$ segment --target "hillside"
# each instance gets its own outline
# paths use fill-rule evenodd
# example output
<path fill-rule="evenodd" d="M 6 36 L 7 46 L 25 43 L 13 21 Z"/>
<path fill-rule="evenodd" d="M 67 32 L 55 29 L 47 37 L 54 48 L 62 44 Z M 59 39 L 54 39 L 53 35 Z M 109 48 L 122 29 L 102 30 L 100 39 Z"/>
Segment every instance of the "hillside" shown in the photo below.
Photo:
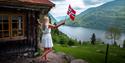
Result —
<path fill-rule="evenodd" d="M 68 20 L 67 23 L 67 25 L 72 26 L 80 26 L 89 28 L 102 29 L 103 29 L 103 30 L 108 28 L 109 27 L 113 27 L 111 26 L 115 27 L 119 27 L 122 31 L 125 31 L 125 0 L 114 0 L 116 1 L 109 2 L 102 5 L 98 7 L 88 9 L 85 11 L 76 16 L 76 18 L 74 22 L 71 22 L 69 18 Z"/>
<path fill-rule="evenodd" d="M 49 13 L 50 14 L 48 14 L 51 19 L 51 22 L 54 23 L 58 21 Z"/>

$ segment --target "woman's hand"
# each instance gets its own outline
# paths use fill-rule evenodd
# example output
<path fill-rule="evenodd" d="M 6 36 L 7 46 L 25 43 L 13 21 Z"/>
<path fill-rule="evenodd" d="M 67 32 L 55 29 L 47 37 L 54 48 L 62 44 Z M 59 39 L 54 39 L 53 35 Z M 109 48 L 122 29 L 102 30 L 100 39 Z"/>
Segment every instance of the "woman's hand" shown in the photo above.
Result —
<path fill-rule="evenodd" d="M 53 28 L 56 29 L 60 26 L 65 24 L 66 20 L 64 20 L 64 21 L 57 25 L 55 25 L 49 24 L 49 28 Z"/>
<path fill-rule="evenodd" d="M 61 22 L 61 23 L 57 25 L 56 25 L 58 29 L 58 27 L 65 24 L 66 20 L 62 21 Z"/>
<path fill-rule="evenodd" d="M 42 25 L 41 24 L 40 21 L 41 20 L 37 19 L 38 24 Z"/>

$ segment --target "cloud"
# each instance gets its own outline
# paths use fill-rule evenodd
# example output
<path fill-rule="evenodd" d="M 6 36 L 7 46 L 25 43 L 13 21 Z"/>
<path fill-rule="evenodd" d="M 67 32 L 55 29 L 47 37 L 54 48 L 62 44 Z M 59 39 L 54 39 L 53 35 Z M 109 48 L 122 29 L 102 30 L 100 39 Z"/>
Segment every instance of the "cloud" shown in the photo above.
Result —
<path fill-rule="evenodd" d="M 68 6 L 69 4 L 64 1 L 59 2 L 61 1 L 53 1 L 54 4 L 55 2 L 56 6 L 55 7 L 51 9 L 50 13 L 55 17 L 63 16 L 66 15 L 67 9 L 68 11 Z"/>
<path fill-rule="evenodd" d="M 84 5 L 94 5 L 106 2 L 111 1 L 113 0 L 84 0 L 82 1 L 86 4 Z"/>
<path fill-rule="evenodd" d="M 66 0 L 66 2 L 68 2 L 72 7 L 76 7 L 83 8 L 85 7 L 84 2 L 81 1 L 83 0 Z"/>
<path fill-rule="evenodd" d="M 69 4 L 71 5 L 74 10 L 76 10 L 76 13 L 79 14 L 87 9 L 92 7 L 96 7 L 101 5 L 107 2 L 112 1 L 114 0 L 51 0 L 52 2 L 56 4 L 56 6 L 52 9 L 51 9 L 50 13 L 55 17 L 59 17 L 68 15 L 67 14 L 67 12 Z M 58 21 L 58 18 L 57 19 Z"/>

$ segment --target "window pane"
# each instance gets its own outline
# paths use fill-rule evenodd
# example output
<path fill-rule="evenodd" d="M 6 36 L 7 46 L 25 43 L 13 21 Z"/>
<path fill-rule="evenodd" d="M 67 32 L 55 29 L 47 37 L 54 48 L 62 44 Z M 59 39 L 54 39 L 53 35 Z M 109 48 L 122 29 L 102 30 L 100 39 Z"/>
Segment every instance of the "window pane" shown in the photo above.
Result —
<path fill-rule="evenodd" d="M 2 38 L 2 31 L 0 29 L 0 38 Z"/>
<path fill-rule="evenodd" d="M 12 33 L 13 38 L 14 37 L 17 36 L 17 30 L 13 30 Z"/>
<path fill-rule="evenodd" d="M 2 30 L 2 16 L 0 16 L 0 30 Z"/>
<path fill-rule="evenodd" d="M 12 23 L 17 22 L 18 22 L 17 17 L 16 16 L 12 16 Z"/>
<path fill-rule="evenodd" d="M 15 36 L 17 36 L 18 22 L 16 21 L 18 21 L 16 16 L 12 16 L 12 34 L 13 38 Z"/>
<path fill-rule="evenodd" d="M 8 25 L 8 16 L 3 16 L 3 30 L 8 30 L 9 26 Z"/>
<path fill-rule="evenodd" d="M 22 26 L 22 16 L 18 16 L 18 35 L 21 36 L 23 35 Z"/>
<path fill-rule="evenodd" d="M 0 23 L 0 30 L 2 30 L 2 23 Z"/>
<path fill-rule="evenodd" d="M 2 16 L 0 16 L 0 23 L 2 23 Z"/>
<path fill-rule="evenodd" d="M 19 37 L 20 36 L 24 35 L 23 34 L 22 32 L 24 31 L 20 30 L 18 32 Z"/>
<path fill-rule="evenodd" d="M 17 29 L 17 27 L 18 23 L 12 23 L 12 29 Z"/>
<path fill-rule="evenodd" d="M 22 22 L 21 24 L 22 20 L 22 16 L 12 16 L 12 35 L 13 37 L 17 36 L 21 36 L 22 34 L 22 30 L 21 32 L 22 28 Z"/>
<path fill-rule="evenodd" d="M 9 37 L 9 32 L 8 31 L 4 31 L 4 33 L 3 31 L 4 37 Z"/>
<path fill-rule="evenodd" d="M 6 22 L 8 22 L 8 16 L 3 16 L 3 20 L 4 24 Z"/>
<path fill-rule="evenodd" d="M 22 16 L 18 16 L 18 29 L 21 30 L 22 30 Z"/>
<path fill-rule="evenodd" d="M 4 30 L 8 30 L 9 28 L 8 23 L 3 23 L 3 26 Z"/>

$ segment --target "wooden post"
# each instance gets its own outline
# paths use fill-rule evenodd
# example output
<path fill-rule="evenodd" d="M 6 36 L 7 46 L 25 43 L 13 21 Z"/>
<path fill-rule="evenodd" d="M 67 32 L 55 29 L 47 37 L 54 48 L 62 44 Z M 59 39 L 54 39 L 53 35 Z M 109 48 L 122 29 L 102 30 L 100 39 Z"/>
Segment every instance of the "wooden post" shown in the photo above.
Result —
<path fill-rule="evenodd" d="M 108 58 L 108 54 L 109 44 L 107 44 L 106 52 L 105 59 L 105 63 L 107 63 Z"/>

